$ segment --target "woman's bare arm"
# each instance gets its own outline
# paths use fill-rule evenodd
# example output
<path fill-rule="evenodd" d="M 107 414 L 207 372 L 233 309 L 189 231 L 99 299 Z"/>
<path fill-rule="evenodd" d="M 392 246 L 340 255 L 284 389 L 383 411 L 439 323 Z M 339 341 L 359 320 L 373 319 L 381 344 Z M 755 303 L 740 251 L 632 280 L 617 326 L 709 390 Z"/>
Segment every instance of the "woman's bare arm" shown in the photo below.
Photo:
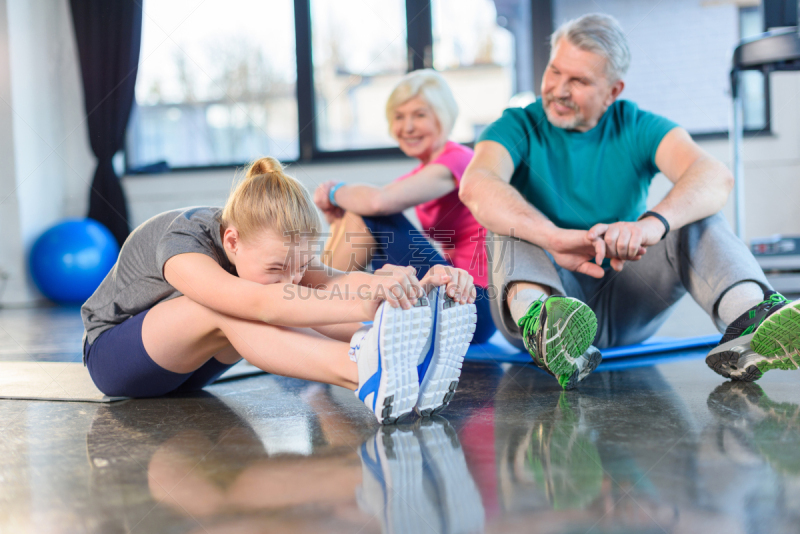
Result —
<path fill-rule="evenodd" d="M 362 184 L 348 184 L 335 192 L 336 203 L 344 210 L 363 216 L 375 216 L 399 213 L 406 209 L 441 197 L 457 189 L 457 184 L 451 172 L 446 166 L 438 164 L 430 164 L 406 179 L 392 182 L 382 187 Z M 324 211 L 329 205 L 328 193 L 330 189 L 330 184 L 322 184 L 315 194 L 315 202 Z"/>
<path fill-rule="evenodd" d="M 236 277 L 222 269 L 212 258 L 200 253 L 188 253 L 174 256 L 165 263 L 164 276 L 167 282 L 190 299 L 206 307 L 227 315 L 250 320 L 256 320 L 279 326 L 308 327 L 371 320 L 380 302 L 369 297 L 367 291 L 358 296 L 354 288 L 344 287 L 335 293 L 292 284 L 277 284 L 263 285 Z"/>

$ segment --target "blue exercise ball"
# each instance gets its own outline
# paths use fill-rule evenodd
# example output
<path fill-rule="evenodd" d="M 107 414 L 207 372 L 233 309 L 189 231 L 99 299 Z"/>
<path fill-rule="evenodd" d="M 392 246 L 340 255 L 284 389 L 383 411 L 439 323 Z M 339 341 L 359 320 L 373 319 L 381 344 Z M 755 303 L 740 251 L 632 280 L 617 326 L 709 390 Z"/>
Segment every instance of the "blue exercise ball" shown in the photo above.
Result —
<path fill-rule="evenodd" d="M 48 298 L 60 304 L 75 305 L 86 301 L 100 284 L 116 262 L 119 252 L 119 247 L 114 237 L 108 229 L 96 221 L 88 219 L 68 219 L 46 230 L 34 243 L 30 256 L 30 268 L 33 279 L 40 291 Z"/>

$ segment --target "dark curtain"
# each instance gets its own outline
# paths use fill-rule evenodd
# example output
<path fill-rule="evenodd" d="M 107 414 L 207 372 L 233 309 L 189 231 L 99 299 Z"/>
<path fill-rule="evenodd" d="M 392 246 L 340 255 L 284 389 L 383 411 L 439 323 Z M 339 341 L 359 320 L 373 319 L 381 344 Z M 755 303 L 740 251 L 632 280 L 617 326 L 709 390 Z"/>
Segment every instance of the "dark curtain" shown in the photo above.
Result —
<path fill-rule="evenodd" d="M 91 148 L 98 160 L 90 193 L 88 217 L 97 220 L 111 231 L 121 245 L 130 233 L 126 200 L 120 181 L 113 168 L 112 158 L 123 146 L 125 133 L 134 100 L 134 90 L 139 60 L 142 24 L 142 4 L 135 0 L 70 0 L 71 9 L 81 67 Z"/>

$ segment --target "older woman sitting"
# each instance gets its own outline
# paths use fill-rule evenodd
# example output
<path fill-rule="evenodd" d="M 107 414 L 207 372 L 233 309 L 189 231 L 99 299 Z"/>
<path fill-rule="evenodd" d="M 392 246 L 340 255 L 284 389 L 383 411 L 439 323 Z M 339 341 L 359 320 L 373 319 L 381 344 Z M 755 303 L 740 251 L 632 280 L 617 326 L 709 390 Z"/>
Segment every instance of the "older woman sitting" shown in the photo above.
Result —
<path fill-rule="evenodd" d="M 386 112 L 391 134 L 405 154 L 420 160 L 420 166 L 382 188 L 370 185 L 327 182 L 319 186 L 315 193 L 315 201 L 331 225 L 332 235 L 326 246 L 325 262 L 334 268 L 347 271 L 379 268 L 385 263 L 414 266 L 420 278 L 435 264 L 451 265 L 466 270 L 474 279 L 477 295 L 478 324 L 472 343 L 485 342 L 495 331 L 488 301 L 485 232 L 459 198 L 458 189 L 462 175 L 474 154 L 470 148 L 448 140 L 458 112 L 457 104 L 445 80 L 432 69 L 411 72 L 401 80 L 389 96 Z M 424 233 L 416 229 L 401 212 L 414 206 Z M 426 238 L 439 242 L 443 253 L 439 253 Z"/>

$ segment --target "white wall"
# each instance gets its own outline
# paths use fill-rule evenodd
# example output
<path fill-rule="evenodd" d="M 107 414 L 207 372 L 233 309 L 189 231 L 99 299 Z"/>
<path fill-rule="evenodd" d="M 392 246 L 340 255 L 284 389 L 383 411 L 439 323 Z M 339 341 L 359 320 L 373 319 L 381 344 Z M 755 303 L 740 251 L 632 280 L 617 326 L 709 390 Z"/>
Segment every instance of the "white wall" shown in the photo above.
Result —
<path fill-rule="evenodd" d="M 793 208 L 800 195 L 800 73 L 783 72 L 771 74 L 772 133 L 744 138 L 743 153 L 745 184 L 745 232 L 747 242 L 755 237 L 763 237 L 779 233 L 787 235 L 800 235 L 800 212 Z M 712 155 L 730 166 L 730 148 L 727 140 L 701 141 L 701 146 Z M 670 186 L 665 177 L 659 175 L 654 181 L 648 204 L 651 206 L 665 195 Z M 733 225 L 733 198 L 730 198 L 724 212 Z"/>
<path fill-rule="evenodd" d="M 94 158 L 89 150 L 77 54 L 67 0 L 0 0 L 0 93 L 3 97 L 0 108 L 0 216 L 3 248 L 0 257 L 0 268 L 12 276 L 0 299 L 3 304 L 29 303 L 40 298 L 29 279 L 26 263 L 27 253 L 36 237 L 45 229 L 60 219 L 85 215 L 88 197 L 87 193 L 94 169 Z"/>

